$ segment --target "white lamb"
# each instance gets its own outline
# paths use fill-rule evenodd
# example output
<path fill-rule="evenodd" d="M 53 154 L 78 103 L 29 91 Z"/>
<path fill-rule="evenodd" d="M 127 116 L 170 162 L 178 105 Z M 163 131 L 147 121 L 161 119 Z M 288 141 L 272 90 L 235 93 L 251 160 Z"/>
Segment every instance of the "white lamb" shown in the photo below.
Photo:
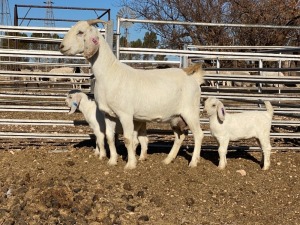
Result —
<path fill-rule="evenodd" d="M 86 59 L 90 62 L 96 80 L 95 85 L 95 99 L 100 110 L 109 115 L 118 117 L 124 130 L 124 139 L 128 154 L 128 161 L 124 169 L 131 169 L 135 168 L 137 162 L 133 145 L 133 135 L 134 129 L 133 120 L 142 121 L 153 121 L 162 122 L 171 121 L 175 118 L 181 118 L 188 125 L 194 136 L 195 144 L 192 159 L 189 165 L 195 167 L 200 157 L 200 150 L 203 137 L 203 133 L 200 127 L 199 117 L 200 93 L 199 83 L 203 83 L 203 73 L 202 69 L 194 70 L 190 73 L 178 68 L 161 69 L 147 70 L 135 69 L 119 61 L 115 56 L 107 43 L 96 27 L 92 26 L 103 21 L 96 19 L 97 20 L 80 21 L 73 26 L 65 36 L 60 46 L 60 51 L 65 55 L 70 55 L 83 54 Z M 168 165 L 177 155 L 179 148 L 172 148 L 168 156 L 164 161 Z M 175 137 L 175 142 L 179 143 L 180 133 Z"/>
<path fill-rule="evenodd" d="M 86 120 L 92 129 L 96 137 L 96 147 L 94 151 L 95 155 L 99 155 L 99 158 L 102 159 L 106 157 L 106 151 L 104 146 L 105 134 L 110 151 L 110 158 L 108 162 L 109 165 L 117 165 L 117 157 L 118 157 L 115 145 L 115 134 L 122 134 L 123 132 L 122 127 L 118 119 L 109 117 L 110 118 L 105 118 L 103 113 L 97 108 L 95 101 L 89 99 L 86 94 L 78 90 L 72 90 L 67 94 L 66 101 L 67 106 L 71 108 L 70 109 L 69 115 L 75 112 L 77 108 L 82 112 Z M 146 130 L 146 122 L 135 122 L 134 124 L 135 128 L 134 133 L 134 148 L 136 148 L 139 142 L 141 145 L 141 152 L 139 160 L 145 160 L 147 155 L 148 140 Z"/>
<path fill-rule="evenodd" d="M 281 72 L 269 71 L 261 71 L 261 75 L 263 76 L 270 77 L 282 77 L 285 75 Z M 265 86 L 270 87 L 282 87 L 285 85 L 281 84 L 278 84 L 266 83 Z"/>
<path fill-rule="evenodd" d="M 80 68 L 81 67 L 57 67 L 59 68 L 54 68 L 49 71 L 49 73 L 60 74 L 67 74 L 76 73 L 80 73 L 82 72 Z M 74 78 L 59 78 L 53 77 L 49 79 L 51 80 L 50 81 L 56 82 L 59 81 L 71 81 L 73 84 L 73 88 L 78 88 L 81 86 L 74 83 L 81 83 L 82 81 L 82 79 Z"/>
<path fill-rule="evenodd" d="M 262 169 L 265 170 L 269 169 L 270 165 L 271 144 L 270 143 L 270 132 L 273 113 L 273 107 L 269 101 L 265 101 L 265 104 L 267 111 L 251 111 L 239 113 L 227 113 L 221 101 L 213 97 L 209 97 L 205 102 L 204 112 L 205 110 L 208 114 L 210 125 L 210 130 L 213 137 L 215 137 L 219 145 L 218 152 L 220 157 L 218 166 L 220 169 L 224 169 L 227 163 L 226 157 L 229 141 L 235 141 L 243 139 L 256 138 L 261 146 L 263 153 L 262 161 L 263 167 Z"/>

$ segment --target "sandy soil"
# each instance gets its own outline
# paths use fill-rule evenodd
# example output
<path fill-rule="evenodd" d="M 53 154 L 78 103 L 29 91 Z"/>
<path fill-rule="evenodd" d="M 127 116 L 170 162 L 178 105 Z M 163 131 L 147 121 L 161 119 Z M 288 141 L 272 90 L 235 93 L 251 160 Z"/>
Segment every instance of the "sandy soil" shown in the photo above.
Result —
<path fill-rule="evenodd" d="M 216 146 L 216 142 L 205 136 L 203 143 L 204 149 L 201 153 L 201 159 L 197 168 L 189 168 L 188 164 L 191 158 L 193 142 L 191 137 L 187 138 L 179 155 L 174 162 L 169 165 L 165 165 L 161 162 L 168 154 L 173 139 L 173 135 L 165 135 L 149 134 L 150 144 L 148 159 L 138 163 L 136 170 L 127 171 L 123 169 L 126 163 L 126 151 L 122 142 L 118 149 L 120 156 L 117 166 L 107 166 L 107 160 L 101 161 L 93 154 L 94 140 L 85 141 L 75 140 L 68 142 L 52 140 L 32 140 L 4 139 L 0 141 L 0 225 L 50 224 L 109 225 L 115 224 L 122 225 L 147 224 L 156 225 L 169 225 L 230 224 L 234 225 L 247 224 L 267 225 L 278 224 L 300 224 L 300 183 L 299 178 L 300 152 L 292 152 L 287 146 L 285 151 L 278 152 L 274 150 L 271 159 L 271 169 L 267 171 L 262 171 L 259 164 L 261 157 L 261 152 L 232 151 L 228 153 L 228 165 L 224 171 L 217 170 L 218 156 L 216 150 L 212 151 L 208 146 Z M 9 125 L 0 127 L 1 132 L 17 131 L 24 132 L 42 132 L 87 133 L 91 132 L 90 127 L 82 126 L 69 127 L 53 126 L 32 126 Z M 65 113 L 28 113 L 17 112 L 13 113 L 1 112 L 0 118 L 83 120 L 82 114 L 76 113 L 70 116 Z M 282 140 L 274 139 L 272 145 L 299 145 L 299 143 L 286 143 Z M 253 140 L 230 144 L 237 146 L 253 146 Z M 169 129 L 169 126 L 159 126 L 152 124 L 147 127 L 153 129 Z"/>
<path fill-rule="evenodd" d="M 228 154 L 228 166 L 223 172 L 217 169 L 218 156 L 216 151 L 202 151 L 200 161 L 197 168 L 189 168 L 188 163 L 191 157 L 192 150 L 184 148 L 174 162 L 169 165 L 165 165 L 161 162 L 168 153 L 169 148 L 150 148 L 147 161 L 139 162 L 135 170 L 125 171 L 126 153 L 123 144 L 119 148 L 120 158 L 117 166 L 109 167 L 106 161 L 101 161 L 92 154 L 93 144 L 90 140 L 79 143 L 55 145 L 29 145 L 22 151 L 5 150 L 0 152 L 0 224 L 90 224 L 94 225 L 101 224 L 109 225 L 114 224 L 146 224 L 171 225 L 184 224 L 188 225 L 209 224 L 300 224 L 300 186 L 299 177 L 300 153 L 288 151 L 284 152 L 273 152 L 271 159 L 272 163 L 270 171 L 261 171 L 259 164 L 261 156 L 260 152 L 233 151 Z"/>

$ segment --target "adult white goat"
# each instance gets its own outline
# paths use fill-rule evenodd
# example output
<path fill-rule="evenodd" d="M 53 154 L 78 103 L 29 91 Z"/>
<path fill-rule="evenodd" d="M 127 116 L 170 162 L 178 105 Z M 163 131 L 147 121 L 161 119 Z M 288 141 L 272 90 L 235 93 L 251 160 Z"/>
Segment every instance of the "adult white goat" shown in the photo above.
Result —
<path fill-rule="evenodd" d="M 115 56 L 109 46 L 100 33 L 93 25 L 104 21 L 97 20 L 80 21 L 73 26 L 65 36 L 60 46 L 60 51 L 65 55 L 83 54 L 86 59 L 90 62 L 96 80 L 94 93 L 96 101 L 100 110 L 111 116 L 116 116 L 120 119 L 124 132 L 124 140 L 128 153 L 128 161 L 124 169 L 131 169 L 135 168 L 137 162 L 133 145 L 133 137 L 134 127 L 133 120 L 144 121 L 155 121 L 162 122 L 171 121 L 175 118 L 182 118 L 194 135 L 195 144 L 192 159 L 189 166 L 195 167 L 200 157 L 200 152 L 203 135 L 200 125 L 199 119 L 200 91 L 199 83 L 203 83 L 203 73 L 202 69 L 185 71 L 178 68 L 146 70 L 135 69 L 127 65 L 120 62 Z M 172 148 L 168 156 L 164 161 L 168 165 L 177 155 L 179 148 Z M 180 134 L 175 138 L 180 139 Z"/>
<path fill-rule="evenodd" d="M 96 147 L 94 151 L 95 155 L 98 155 L 100 159 L 106 158 L 106 151 L 104 147 L 105 135 L 109 146 L 110 152 L 110 158 L 108 162 L 109 165 L 117 165 L 117 157 L 118 157 L 115 145 L 115 134 L 122 134 L 123 130 L 119 120 L 115 118 L 105 117 L 103 113 L 98 109 L 96 104 L 94 100 L 89 99 L 87 95 L 79 90 L 72 90 L 68 92 L 65 102 L 70 109 L 69 115 L 73 113 L 78 109 L 82 112 L 85 118 L 89 125 L 92 129 L 96 137 Z M 146 122 L 139 122 L 135 121 L 134 124 L 134 150 L 140 142 L 141 146 L 141 152 L 139 160 L 145 160 L 147 155 L 148 140 L 146 130 Z"/>
<path fill-rule="evenodd" d="M 269 101 L 265 101 L 265 104 L 267 111 L 250 111 L 239 113 L 227 113 L 222 102 L 214 97 L 209 97 L 205 102 L 204 112 L 205 110 L 208 115 L 210 124 L 210 128 L 212 136 L 215 137 L 218 142 L 219 146 L 218 150 L 220 159 L 218 168 L 224 169 L 227 163 L 226 157 L 229 141 L 235 141 L 243 139 L 247 139 L 255 137 L 258 140 L 263 152 L 262 162 L 263 166 L 263 170 L 267 170 L 270 166 L 270 157 L 271 151 L 270 136 L 270 132 L 273 113 L 273 107 Z"/>

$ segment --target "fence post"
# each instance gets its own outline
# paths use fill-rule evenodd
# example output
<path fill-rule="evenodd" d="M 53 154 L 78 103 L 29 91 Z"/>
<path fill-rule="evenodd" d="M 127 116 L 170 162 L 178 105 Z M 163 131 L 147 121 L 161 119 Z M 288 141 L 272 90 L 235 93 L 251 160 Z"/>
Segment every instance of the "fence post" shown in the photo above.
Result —
<path fill-rule="evenodd" d="M 120 18 L 118 15 L 117 20 L 117 27 L 116 36 L 117 34 L 116 41 L 116 57 L 119 61 L 120 59 Z"/>
<path fill-rule="evenodd" d="M 110 47 L 112 51 L 113 49 L 113 22 L 111 19 L 109 22 L 108 20 L 106 24 L 105 22 L 105 39 Z"/>
<path fill-rule="evenodd" d="M 217 68 L 218 69 L 220 68 L 220 62 L 218 56 L 216 60 Z M 216 84 L 217 89 L 219 89 L 219 79 L 218 81 L 217 79 Z M 219 74 L 219 70 L 218 70 L 216 70 L 216 73 Z"/>
<path fill-rule="evenodd" d="M 183 69 L 184 68 L 188 67 L 188 56 L 184 55 L 185 56 L 181 56 L 181 61 L 180 59 L 181 63 Z M 185 50 L 189 49 L 187 48 L 187 44 L 184 44 L 184 50 Z"/>

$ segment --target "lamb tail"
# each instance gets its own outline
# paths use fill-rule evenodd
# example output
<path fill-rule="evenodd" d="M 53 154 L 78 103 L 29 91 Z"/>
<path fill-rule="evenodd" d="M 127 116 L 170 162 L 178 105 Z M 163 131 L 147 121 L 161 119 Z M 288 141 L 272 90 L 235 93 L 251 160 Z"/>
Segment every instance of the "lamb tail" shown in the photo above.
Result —
<path fill-rule="evenodd" d="M 269 113 L 270 116 L 273 116 L 274 110 L 271 103 L 269 102 L 271 101 L 265 101 L 264 103 L 268 113 Z"/>

